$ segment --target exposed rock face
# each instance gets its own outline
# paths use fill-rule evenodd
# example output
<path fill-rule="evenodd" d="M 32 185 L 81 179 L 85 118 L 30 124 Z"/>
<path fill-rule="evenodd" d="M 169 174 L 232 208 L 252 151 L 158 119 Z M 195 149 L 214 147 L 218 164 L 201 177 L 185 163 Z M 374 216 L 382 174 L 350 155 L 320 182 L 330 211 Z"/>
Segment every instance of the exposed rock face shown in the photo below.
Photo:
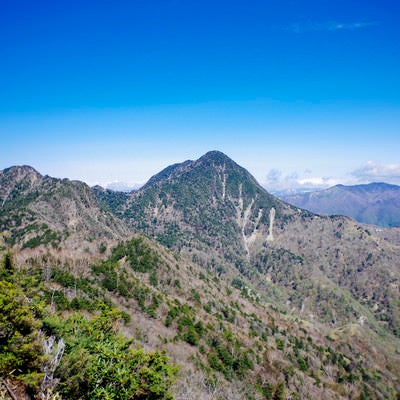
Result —
<path fill-rule="evenodd" d="M 275 209 L 273 208 L 271 208 L 270 213 L 270 222 L 269 231 L 267 239 L 269 241 L 273 241 L 273 228 L 275 216 Z"/>
<path fill-rule="evenodd" d="M 282 218 L 294 213 L 292 209 L 265 191 L 248 172 L 222 153 L 213 150 L 196 161 L 188 161 L 168 167 L 155 176 L 141 189 L 131 194 L 128 202 L 118 209 L 119 214 L 124 216 L 127 222 L 137 229 L 144 231 L 168 246 L 195 253 L 207 263 L 245 260 L 250 261 L 255 252 L 266 240 L 270 223 L 270 209 L 274 209 L 277 216 Z M 211 247 L 206 258 L 203 250 L 205 245 Z"/>
<path fill-rule="evenodd" d="M 31 167 L 10 167 L 0 173 L 0 197 L 1 201 L 0 214 L 0 229 L 8 237 L 10 242 L 26 249 L 41 246 L 51 246 L 55 248 L 61 247 L 65 250 L 76 250 L 78 254 L 84 248 L 95 251 L 99 241 L 114 241 L 128 236 L 131 231 L 124 223 L 116 218 L 110 213 L 101 208 L 92 190 L 84 183 L 65 179 L 61 180 L 41 175 Z"/>

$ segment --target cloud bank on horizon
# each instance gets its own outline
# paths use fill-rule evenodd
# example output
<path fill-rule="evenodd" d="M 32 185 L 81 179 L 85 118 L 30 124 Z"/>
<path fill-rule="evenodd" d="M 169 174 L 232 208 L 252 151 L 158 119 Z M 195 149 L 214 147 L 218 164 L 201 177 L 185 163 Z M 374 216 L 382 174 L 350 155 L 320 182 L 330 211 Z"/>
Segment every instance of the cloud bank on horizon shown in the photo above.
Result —
<path fill-rule="evenodd" d="M 388 164 L 378 163 L 374 161 L 368 161 L 362 166 L 351 173 L 358 181 L 363 182 L 370 181 L 381 182 L 379 181 L 390 183 L 400 184 L 400 163 L 392 164 Z"/>
<path fill-rule="evenodd" d="M 310 169 L 301 173 L 295 172 L 288 174 L 284 174 L 280 169 L 271 169 L 267 174 L 263 185 L 269 190 L 275 193 L 287 193 L 315 191 L 325 189 L 339 184 L 350 185 L 365 184 L 375 182 L 383 182 L 396 185 L 400 185 L 400 163 L 392 164 L 379 163 L 374 161 L 368 161 L 365 164 L 341 177 L 337 176 L 320 176 L 314 175 Z"/>

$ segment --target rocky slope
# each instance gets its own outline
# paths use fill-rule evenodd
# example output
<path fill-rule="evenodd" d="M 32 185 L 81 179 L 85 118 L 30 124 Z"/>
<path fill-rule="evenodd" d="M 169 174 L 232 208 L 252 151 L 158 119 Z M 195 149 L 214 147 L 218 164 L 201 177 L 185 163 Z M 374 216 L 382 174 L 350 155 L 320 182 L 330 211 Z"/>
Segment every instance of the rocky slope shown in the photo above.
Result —
<path fill-rule="evenodd" d="M 346 217 L 319 216 L 284 203 L 264 190 L 249 173 L 222 153 L 213 151 L 194 161 L 188 161 L 168 167 L 153 178 L 141 189 L 128 195 L 124 201 L 115 201 L 116 194 L 109 192 L 108 205 L 133 228 L 155 238 L 159 242 L 179 252 L 181 256 L 207 269 L 226 275 L 232 279 L 239 274 L 249 279 L 262 295 L 277 304 L 289 304 L 293 311 L 301 315 L 335 327 L 363 321 L 376 333 L 387 329 L 395 335 L 400 336 L 400 311 L 397 305 L 399 293 L 400 273 L 398 258 L 400 248 L 398 241 L 386 240 L 373 228 L 358 224 Z"/>
<path fill-rule="evenodd" d="M 154 237 L 163 244 L 190 253 L 201 262 L 210 267 L 216 263 L 236 263 L 247 262 L 265 241 L 273 241 L 274 233 L 280 230 L 285 220 L 295 213 L 294 209 L 266 192 L 248 172 L 222 153 L 213 150 L 196 161 L 188 161 L 168 167 L 155 176 L 141 189 L 131 194 L 129 199 L 120 210 L 120 214 L 131 226 Z"/>
<path fill-rule="evenodd" d="M 221 152 L 210 152 L 195 161 L 188 161 L 168 167 L 155 176 L 139 191 L 127 194 L 96 188 L 91 189 L 83 183 L 44 177 L 29 167 L 13 167 L 0 173 L 0 223 L 8 241 L 0 249 L 12 245 L 16 256 L 32 249 L 43 249 L 42 255 L 22 259 L 20 266 L 44 281 L 50 309 L 60 313 L 80 309 L 91 314 L 100 300 L 113 304 L 128 314 L 131 321 L 120 330 L 149 350 L 165 348 L 173 361 L 183 366 L 174 392 L 177 399 L 341 398 L 395 398 L 400 392 L 400 307 L 399 300 L 400 264 L 400 230 L 376 228 L 359 224 L 346 217 L 317 215 L 289 205 L 266 192 L 247 171 Z M 66 262 L 65 251 L 72 257 L 76 252 L 90 261 L 76 263 Z M 121 240 L 136 231 L 142 233 L 124 244 Z M 111 251 L 114 241 L 121 242 Z"/>
<path fill-rule="evenodd" d="M 83 182 L 57 179 L 42 175 L 32 168 L 27 166 L 17 166 L 0 171 L 0 229 L 11 245 L 16 245 L 23 249 L 42 248 L 48 247 L 76 253 L 89 252 L 97 252 L 100 243 L 109 243 L 129 236 L 130 230 L 124 223 L 102 208 L 90 187 Z"/>
<path fill-rule="evenodd" d="M 134 341 L 134 348 L 141 346 L 148 352 L 165 350 L 173 363 L 179 365 L 180 371 L 172 391 L 176 400 L 191 399 L 221 399 L 225 400 L 254 399 L 333 399 L 380 398 L 395 399 L 400 390 L 398 379 L 399 359 L 395 354 L 396 342 L 389 340 L 384 343 L 372 339 L 366 326 L 359 324 L 348 324 L 335 329 L 289 312 L 284 303 L 279 307 L 262 298 L 254 287 L 242 276 L 231 280 L 215 271 L 206 270 L 148 238 L 138 235 L 113 249 L 109 256 L 81 269 L 59 262 L 56 256 L 45 255 L 45 263 L 39 257 L 19 266 L 19 281 L 37 282 L 36 287 L 30 283 L 29 293 L 41 291 L 41 313 L 45 315 L 44 326 L 47 332 L 53 323 L 59 332 L 63 332 L 62 323 L 63 318 L 69 325 L 77 310 L 82 314 L 74 320 L 81 321 L 83 314 L 92 318 L 108 307 L 117 307 L 124 313 L 127 324 L 119 323 L 114 329 Z M 80 361 L 67 348 L 58 368 L 54 373 L 54 379 L 61 381 L 61 390 L 70 384 L 65 374 L 73 374 Z M 79 331 L 75 331 L 75 343 L 85 339 Z M 59 342 L 64 336 L 56 336 Z"/>

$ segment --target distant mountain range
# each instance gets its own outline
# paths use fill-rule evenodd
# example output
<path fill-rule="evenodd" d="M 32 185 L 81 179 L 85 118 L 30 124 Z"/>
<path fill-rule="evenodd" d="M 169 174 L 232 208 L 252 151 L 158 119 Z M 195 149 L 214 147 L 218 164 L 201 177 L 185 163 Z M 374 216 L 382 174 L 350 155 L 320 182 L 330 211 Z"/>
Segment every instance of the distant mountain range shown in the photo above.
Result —
<path fill-rule="evenodd" d="M 279 197 L 288 203 L 316 213 L 329 215 L 344 215 L 352 218 L 359 222 L 386 227 L 400 226 L 400 186 L 393 185 L 385 183 L 372 183 L 368 184 L 350 186 L 338 185 L 324 190 Z"/>
<path fill-rule="evenodd" d="M 39 271 L 49 289 L 65 293 L 64 305 L 80 292 L 83 298 L 74 302 L 75 309 L 101 293 L 131 317 L 133 324 L 124 328 L 138 342 L 151 349 L 164 348 L 180 364 L 185 366 L 176 388 L 177 398 L 261 399 L 284 398 L 284 393 L 293 398 L 349 399 L 353 398 L 394 399 L 400 394 L 400 229 L 368 227 L 344 216 L 320 215 L 283 201 L 267 192 L 250 173 L 221 152 L 213 150 L 200 158 L 172 165 L 155 175 L 139 190 L 127 193 L 96 187 L 92 188 L 81 182 L 43 176 L 30 167 L 12 167 L 0 172 L 0 227 L 4 244 L 0 244 L 0 251 L 10 247 L 19 260 L 24 260 Z M 58 282 L 53 282 L 47 268 L 53 269 Z M 376 197 L 382 189 L 382 184 L 376 184 Z"/>

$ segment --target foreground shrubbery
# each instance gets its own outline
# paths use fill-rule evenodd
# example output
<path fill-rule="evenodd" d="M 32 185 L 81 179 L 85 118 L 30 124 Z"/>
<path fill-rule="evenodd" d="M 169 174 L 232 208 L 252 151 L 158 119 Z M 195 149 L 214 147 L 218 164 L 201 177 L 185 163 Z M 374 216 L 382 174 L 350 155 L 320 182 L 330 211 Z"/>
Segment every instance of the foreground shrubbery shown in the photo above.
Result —
<path fill-rule="evenodd" d="M 134 348 L 131 341 L 118 334 L 118 325 L 123 322 L 121 313 L 116 310 L 103 310 L 99 315 L 89 319 L 85 318 L 81 313 L 75 313 L 65 320 L 57 316 L 53 316 L 44 320 L 44 327 L 48 334 L 53 334 L 65 341 L 67 351 L 56 373 L 55 377 L 60 379 L 59 390 L 66 398 L 98 399 L 172 399 L 169 389 L 174 380 L 177 371 L 176 367 L 170 365 L 168 358 L 165 352 L 146 353 L 142 348 Z"/>
<path fill-rule="evenodd" d="M 0 267 L 0 379 L 10 378 L 24 386 L 39 398 L 46 392 L 46 396 L 61 396 L 66 399 L 172 399 L 170 389 L 177 373 L 177 367 L 171 365 L 165 351 L 159 351 L 148 353 L 118 333 L 124 315 L 119 311 L 102 302 L 91 316 L 85 316 L 80 312 L 75 312 L 66 317 L 48 310 L 45 304 L 40 300 L 47 289 L 33 278 L 14 271 L 10 255 L 6 254 Z"/>

